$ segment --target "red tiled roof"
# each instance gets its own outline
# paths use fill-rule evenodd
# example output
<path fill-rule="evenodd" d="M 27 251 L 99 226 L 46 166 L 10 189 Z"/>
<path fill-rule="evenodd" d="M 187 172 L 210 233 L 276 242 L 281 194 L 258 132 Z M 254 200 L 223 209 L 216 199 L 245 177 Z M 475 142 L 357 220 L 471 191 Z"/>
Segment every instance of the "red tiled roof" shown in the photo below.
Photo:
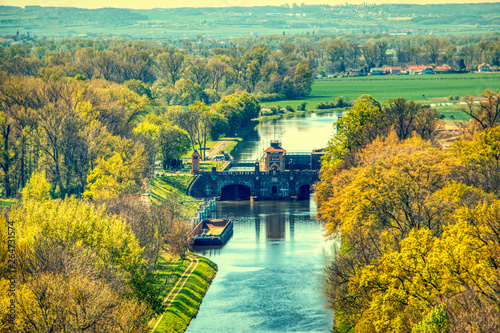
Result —
<path fill-rule="evenodd" d="M 286 152 L 286 150 L 282 148 L 278 148 L 271 147 L 267 148 L 264 152 L 266 153 L 269 152 Z"/>
<path fill-rule="evenodd" d="M 417 70 L 423 70 L 428 67 L 430 66 L 422 65 L 408 65 L 407 64 L 406 69 Z"/>
<path fill-rule="evenodd" d="M 478 67 L 478 68 L 481 67 L 485 66 L 490 67 L 490 65 L 485 63 L 481 63 L 483 64 L 479 64 Z"/>

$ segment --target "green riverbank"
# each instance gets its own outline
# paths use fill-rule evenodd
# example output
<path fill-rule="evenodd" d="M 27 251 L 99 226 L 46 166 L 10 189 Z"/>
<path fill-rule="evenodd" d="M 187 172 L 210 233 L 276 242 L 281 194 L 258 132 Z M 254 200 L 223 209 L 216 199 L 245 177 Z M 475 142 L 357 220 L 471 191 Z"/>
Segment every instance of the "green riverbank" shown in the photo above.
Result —
<path fill-rule="evenodd" d="M 217 265 L 211 261 L 203 257 L 190 253 L 189 256 L 199 259 L 199 262 L 192 272 L 187 276 L 181 276 L 192 262 L 188 259 L 167 261 L 161 257 L 156 274 L 156 284 L 160 288 L 161 292 L 158 296 L 160 302 L 163 302 L 169 294 L 171 295 L 166 302 L 162 304 L 158 310 L 155 318 L 150 321 L 150 328 L 155 332 L 162 333 L 185 332 L 190 322 L 197 314 L 202 301 L 207 291 L 217 272 Z M 172 298 L 175 293 L 175 299 Z"/>

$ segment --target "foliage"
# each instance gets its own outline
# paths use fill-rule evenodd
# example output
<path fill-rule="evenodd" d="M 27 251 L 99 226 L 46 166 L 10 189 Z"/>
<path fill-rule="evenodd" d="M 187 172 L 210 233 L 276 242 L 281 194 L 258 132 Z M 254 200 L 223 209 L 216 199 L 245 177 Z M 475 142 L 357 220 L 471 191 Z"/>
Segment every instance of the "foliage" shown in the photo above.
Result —
<path fill-rule="evenodd" d="M 51 199 L 50 194 L 50 185 L 48 182 L 44 171 L 36 173 L 33 173 L 22 192 L 23 196 L 23 200 L 27 200 L 32 199 L 37 200 L 42 202 Z"/>
<path fill-rule="evenodd" d="M 333 165 L 325 167 L 317 188 L 318 216 L 323 220 L 326 233 L 331 237 L 342 237 L 341 250 L 327 269 L 327 295 L 336 314 L 335 331 L 355 330 L 365 332 L 448 331 L 455 332 L 472 331 L 481 325 L 494 332 L 500 324 L 497 318 L 500 291 L 498 261 L 499 240 L 496 236 L 499 226 L 497 217 L 500 203 L 496 189 L 496 151 L 498 140 L 495 136 L 497 127 L 482 132 L 473 141 L 459 141 L 446 151 L 433 147 L 418 136 L 401 141 L 394 130 L 385 137 L 378 137 L 364 148 Z M 493 182 L 486 181 L 485 173 L 493 176 Z"/>
<path fill-rule="evenodd" d="M 146 279 L 146 266 L 142 258 L 142 250 L 125 223 L 115 216 L 108 216 L 103 209 L 95 209 L 92 205 L 73 198 L 40 201 L 26 197 L 21 204 L 13 207 L 7 218 L 16 228 L 16 280 L 19 286 L 16 290 L 17 310 L 16 329 L 31 331 L 41 328 L 63 330 L 77 330 L 85 328 L 93 333 L 103 331 L 119 332 L 122 328 L 132 332 L 139 332 L 144 329 L 149 312 L 148 308 L 143 302 L 149 298 L 144 283 Z M 6 257 L 2 256 L 1 271 L 0 275 L 5 281 L 7 266 Z M 2 302 L 9 294 L 2 292 Z M 8 249 L 2 246 L 2 253 Z M 2 218 L 2 226 L 7 222 Z M 2 235 L 7 230 L 2 228 Z"/>
<path fill-rule="evenodd" d="M 448 316 L 443 306 L 438 306 L 433 308 L 429 313 L 419 324 L 415 325 L 412 329 L 412 333 L 445 333 L 449 328 L 450 324 Z"/>
<path fill-rule="evenodd" d="M 119 142 L 116 152 L 109 158 L 99 160 L 96 166 L 87 177 L 88 189 L 84 192 L 84 196 L 98 200 L 116 198 L 122 194 L 138 192 L 142 184 L 142 173 L 145 168 L 147 162 L 143 145 L 137 142 L 135 143 L 124 139 Z"/>

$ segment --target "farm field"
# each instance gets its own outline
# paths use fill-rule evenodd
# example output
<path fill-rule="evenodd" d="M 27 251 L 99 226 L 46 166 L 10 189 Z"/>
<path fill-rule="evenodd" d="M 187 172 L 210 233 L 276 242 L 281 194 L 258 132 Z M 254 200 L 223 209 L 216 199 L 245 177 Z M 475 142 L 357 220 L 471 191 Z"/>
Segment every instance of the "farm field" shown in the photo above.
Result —
<path fill-rule="evenodd" d="M 363 94 L 367 94 L 382 102 L 391 99 L 401 97 L 424 104 L 436 102 L 443 102 L 450 96 L 477 96 L 487 89 L 494 90 L 500 89 L 500 73 L 473 73 L 471 74 L 445 74 L 401 76 L 370 76 L 354 78 L 316 79 L 312 86 L 312 92 L 307 98 L 300 100 L 287 100 L 276 102 L 267 102 L 266 105 L 278 105 L 282 107 L 289 105 L 295 108 L 302 102 L 307 102 L 307 110 L 316 108 L 317 103 L 335 100 L 340 95 L 353 101 Z"/>

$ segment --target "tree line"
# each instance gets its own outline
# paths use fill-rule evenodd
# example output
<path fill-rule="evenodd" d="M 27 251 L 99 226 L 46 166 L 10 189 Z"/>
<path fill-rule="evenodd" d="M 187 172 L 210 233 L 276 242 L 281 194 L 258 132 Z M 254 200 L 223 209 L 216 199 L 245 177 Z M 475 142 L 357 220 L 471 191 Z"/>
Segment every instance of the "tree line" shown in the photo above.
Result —
<path fill-rule="evenodd" d="M 306 96 L 311 92 L 312 74 L 309 62 L 305 59 L 296 57 L 287 57 L 281 52 L 272 49 L 266 45 L 254 45 L 248 48 L 215 49 L 209 54 L 200 55 L 190 54 L 190 42 L 185 45 L 186 49 L 177 48 L 165 43 L 114 41 L 68 40 L 57 42 L 51 41 L 35 40 L 34 42 L 0 48 L 0 69 L 16 75 L 38 76 L 40 72 L 48 68 L 59 71 L 63 76 L 90 79 L 97 78 L 119 83 L 125 83 L 142 95 L 146 96 L 158 105 L 189 105 L 199 100 L 209 104 L 219 101 L 223 97 L 238 91 L 264 95 L 273 94 L 282 98 L 296 98 Z"/>
<path fill-rule="evenodd" d="M 377 332 L 496 332 L 500 327 L 500 269 L 498 253 L 500 246 L 500 166 L 499 162 L 500 122 L 500 93 L 486 90 L 479 99 L 469 98 L 462 111 L 472 116 L 472 120 L 462 127 L 461 137 L 445 150 L 440 146 L 433 122 L 434 116 L 417 104 L 403 99 L 391 100 L 382 105 L 368 95 L 361 96 L 349 111 L 336 123 L 338 136 L 330 141 L 322 167 L 321 181 L 317 187 L 318 217 L 322 219 L 328 237 L 341 238 L 340 248 L 333 261 L 327 268 L 327 281 L 326 292 L 335 314 L 334 332 Z"/>
<path fill-rule="evenodd" d="M 12 74 L 35 76 L 44 68 L 55 68 L 66 76 L 82 76 L 87 79 L 100 78 L 119 83 L 138 80 L 144 84 L 131 83 L 140 93 L 159 103 L 174 105 L 188 105 L 199 99 L 209 105 L 224 96 L 241 90 L 258 96 L 261 100 L 301 98 L 309 94 L 313 75 L 326 75 L 344 72 L 351 68 L 363 68 L 368 70 L 372 67 L 418 65 L 448 65 L 457 70 L 475 70 L 480 63 L 487 63 L 493 66 L 500 66 L 500 42 L 496 34 L 487 34 L 479 36 L 452 36 L 448 37 L 411 35 L 403 36 L 377 35 L 345 35 L 305 35 L 285 36 L 277 35 L 246 38 L 234 38 L 224 43 L 205 44 L 185 39 L 170 45 L 166 42 L 109 40 L 71 39 L 57 41 L 37 39 L 11 45 L 3 43 L 0 49 L 0 69 Z"/>
<path fill-rule="evenodd" d="M 1 147 L 0 162 L 2 195 L 12 197 L 20 192 L 33 172 L 44 170 L 51 185 L 51 195 L 63 198 L 67 195 L 82 195 L 95 199 L 115 197 L 127 193 L 137 193 L 140 189 L 143 177 L 150 171 L 150 165 L 160 158 L 166 166 L 192 148 L 202 151 L 208 140 L 235 133 L 259 114 L 260 106 L 255 97 L 245 92 L 239 92 L 226 96 L 216 103 L 208 106 L 203 102 L 193 102 L 186 111 L 181 107 L 155 107 L 146 95 L 140 95 L 124 85 L 100 79 L 86 80 L 64 77 L 55 69 L 47 69 L 41 72 L 41 77 L 20 76 L 1 73 L 0 92 L 0 139 Z"/>

